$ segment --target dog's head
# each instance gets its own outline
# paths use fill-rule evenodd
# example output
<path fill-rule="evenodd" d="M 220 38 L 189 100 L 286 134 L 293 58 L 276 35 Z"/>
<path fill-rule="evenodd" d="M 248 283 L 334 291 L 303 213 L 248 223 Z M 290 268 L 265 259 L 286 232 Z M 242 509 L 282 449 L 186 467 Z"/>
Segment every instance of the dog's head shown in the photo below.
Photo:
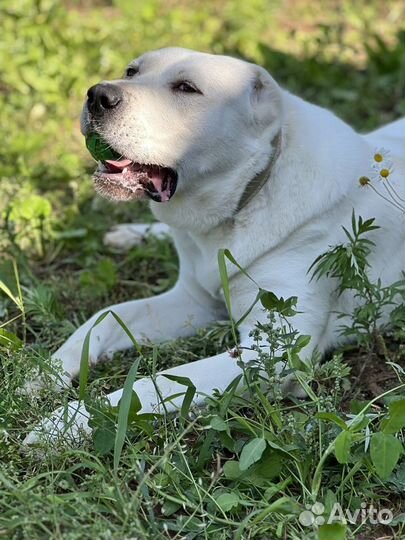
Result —
<path fill-rule="evenodd" d="M 100 163 L 94 177 L 96 187 L 103 195 L 116 200 L 128 200 L 147 196 L 157 202 L 166 202 L 176 194 L 175 199 L 193 190 L 205 190 L 208 183 L 211 189 L 219 179 L 235 171 L 249 171 L 250 178 L 264 166 L 271 152 L 270 142 L 281 126 L 281 91 L 269 74 L 261 67 L 230 57 L 206 54 L 178 48 L 168 48 L 146 53 L 129 64 L 122 79 L 102 82 L 89 89 L 81 120 L 83 135 L 96 131 L 120 157 Z M 236 186 L 230 186 L 231 190 L 238 192 Z"/>

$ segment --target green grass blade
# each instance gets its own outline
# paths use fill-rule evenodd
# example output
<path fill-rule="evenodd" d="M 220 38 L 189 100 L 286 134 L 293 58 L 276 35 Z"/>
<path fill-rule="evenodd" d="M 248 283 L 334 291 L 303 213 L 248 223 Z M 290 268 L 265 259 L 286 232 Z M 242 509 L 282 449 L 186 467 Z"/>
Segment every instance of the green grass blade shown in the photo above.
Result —
<path fill-rule="evenodd" d="M 84 399 L 88 379 L 89 371 L 89 361 L 90 341 L 92 330 L 99 324 L 103 321 L 110 312 L 108 311 L 99 316 L 96 321 L 86 334 L 83 344 L 81 355 L 80 365 L 79 380 L 79 401 Z"/>
<path fill-rule="evenodd" d="M 196 387 L 189 378 L 185 377 L 177 376 L 166 374 L 162 374 L 162 376 L 181 385 L 186 386 L 187 388 L 180 411 L 180 415 L 183 420 L 186 419 L 191 407 L 194 397 L 196 393 Z"/>
<path fill-rule="evenodd" d="M 94 328 L 99 324 L 110 314 L 112 315 L 127 335 L 134 346 L 138 353 L 142 356 L 141 348 L 137 341 L 127 326 L 117 314 L 111 310 L 107 310 L 100 315 L 87 333 L 83 343 L 80 365 L 79 384 L 79 400 L 84 400 L 85 390 L 87 385 L 89 370 L 89 355 L 91 334 Z"/>
<path fill-rule="evenodd" d="M 140 358 L 137 358 L 131 367 L 127 376 L 124 384 L 122 396 L 119 403 L 118 422 L 116 436 L 115 438 L 113 462 L 114 472 L 117 473 L 120 459 L 126 435 L 128 423 L 128 417 L 132 399 L 133 387 L 136 377 L 140 361 Z"/>

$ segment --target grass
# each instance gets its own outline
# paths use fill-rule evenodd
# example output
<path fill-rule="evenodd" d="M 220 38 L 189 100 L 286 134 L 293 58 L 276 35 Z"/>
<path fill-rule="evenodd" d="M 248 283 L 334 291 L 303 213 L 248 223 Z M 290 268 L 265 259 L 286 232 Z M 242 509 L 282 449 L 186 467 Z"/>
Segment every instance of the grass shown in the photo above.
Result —
<path fill-rule="evenodd" d="M 103 247 L 102 234 L 117 222 L 151 220 L 146 206 L 138 204 L 114 205 L 95 197 L 90 180 L 92 167 L 76 124 L 85 90 L 100 79 L 119 76 L 127 61 L 146 49 L 175 44 L 241 56 L 266 66 L 282 85 L 305 98 L 330 108 L 363 132 L 403 115 L 405 33 L 403 2 L 323 2 L 314 6 L 302 1 L 276 2 L 193 2 L 148 0 L 136 6 L 128 1 L 87 3 L 25 0 L 17 4 L 6 0 L 0 8 L 2 23 L 0 98 L 2 113 L 0 161 L 1 192 L 0 279 L 12 295 L 0 295 L 1 330 L 0 341 L 0 537 L 42 539 L 206 538 L 212 540 L 233 538 L 338 539 L 404 538 L 405 460 L 400 456 L 393 471 L 380 470 L 388 463 L 374 461 L 366 444 L 369 431 L 394 449 L 389 426 L 404 392 L 404 332 L 388 335 L 384 351 L 368 342 L 361 348 L 335 352 L 320 367 L 310 366 L 302 377 L 312 390 L 305 402 L 288 401 L 257 388 L 257 365 L 246 371 L 246 395 L 236 396 L 233 387 L 209 400 L 205 408 L 182 417 L 160 417 L 144 423 L 137 415 L 134 401 L 119 462 L 113 444 L 120 423 L 118 411 L 108 409 L 100 397 L 123 385 L 138 355 L 134 350 L 115 355 L 113 362 L 92 369 L 85 399 L 91 404 L 95 433 L 79 446 L 22 451 L 21 441 L 33 425 L 61 404 L 78 396 L 78 380 L 71 390 L 59 395 L 48 386 L 38 397 L 21 395 L 20 389 L 35 369 L 47 370 L 50 355 L 74 330 L 98 309 L 120 301 L 153 295 L 169 288 L 177 278 L 177 260 L 170 242 L 152 239 L 122 255 Z M 142 350 L 138 375 L 214 354 L 234 345 L 228 320 L 200 332 L 196 337 Z M 354 511 L 363 502 L 392 510 L 398 520 L 389 526 L 350 523 L 343 527 L 317 529 L 300 524 L 299 514 L 317 501 L 328 510 L 337 502 Z M 358 416 L 358 429 L 347 415 Z M 14 274 L 12 260 L 18 265 L 18 281 Z"/>

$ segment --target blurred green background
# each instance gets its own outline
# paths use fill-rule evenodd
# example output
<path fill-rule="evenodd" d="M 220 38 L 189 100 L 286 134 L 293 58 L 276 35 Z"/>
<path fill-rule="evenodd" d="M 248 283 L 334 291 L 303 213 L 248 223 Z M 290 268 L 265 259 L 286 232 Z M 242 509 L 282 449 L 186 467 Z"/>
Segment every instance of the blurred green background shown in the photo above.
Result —
<path fill-rule="evenodd" d="M 0 248 L 4 260 L 8 255 L 17 259 L 28 302 L 45 315 L 48 326 L 50 314 L 58 321 L 69 319 L 80 308 L 80 321 L 106 302 L 155 293 L 165 288 L 176 279 L 175 258 L 168 247 L 144 249 L 123 257 L 107 252 L 101 242 L 103 232 L 116 222 L 143 219 L 149 215 L 144 204 L 114 205 L 95 197 L 90 177 L 94 164 L 86 151 L 79 129 L 80 110 L 88 87 L 100 80 L 120 77 L 129 60 L 149 49 L 175 45 L 239 56 L 264 65 L 283 86 L 307 99 L 330 108 L 358 129 L 366 131 L 404 114 L 405 3 L 401 0 L 372 1 L 234 0 L 219 1 L 151 0 L 135 2 L 131 0 L 102 1 L 2 0 L 0 7 L 0 103 L 1 113 L 0 136 Z M 12 318 L 14 306 L 5 298 L 0 305 L 0 318 Z M 35 341 L 48 340 L 35 327 L 34 320 L 28 332 Z"/>

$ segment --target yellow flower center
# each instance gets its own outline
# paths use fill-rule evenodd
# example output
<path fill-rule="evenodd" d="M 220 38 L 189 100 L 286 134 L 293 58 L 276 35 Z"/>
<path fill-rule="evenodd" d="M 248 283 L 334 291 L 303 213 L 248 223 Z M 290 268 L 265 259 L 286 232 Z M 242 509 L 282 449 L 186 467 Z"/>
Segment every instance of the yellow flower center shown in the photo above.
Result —
<path fill-rule="evenodd" d="M 359 178 L 359 182 L 360 186 L 365 186 L 369 184 L 370 183 L 370 179 L 368 178 L 369 177 L 363 176 Z"/>
<path fill-rule="evenodd" d="M 390 173 L 389 169 L 383 168 L 385 169 L 381 169 L 380 174 L 381 177 L 386 178 L 388 177 Z"/>
<path fill-rule="evenodd" d="M 377 162 L 381 162 L 383 161 L 383 157 L 382 154 L 378 153 L 377 152 L 374 156 L 374 160 Z"/>

